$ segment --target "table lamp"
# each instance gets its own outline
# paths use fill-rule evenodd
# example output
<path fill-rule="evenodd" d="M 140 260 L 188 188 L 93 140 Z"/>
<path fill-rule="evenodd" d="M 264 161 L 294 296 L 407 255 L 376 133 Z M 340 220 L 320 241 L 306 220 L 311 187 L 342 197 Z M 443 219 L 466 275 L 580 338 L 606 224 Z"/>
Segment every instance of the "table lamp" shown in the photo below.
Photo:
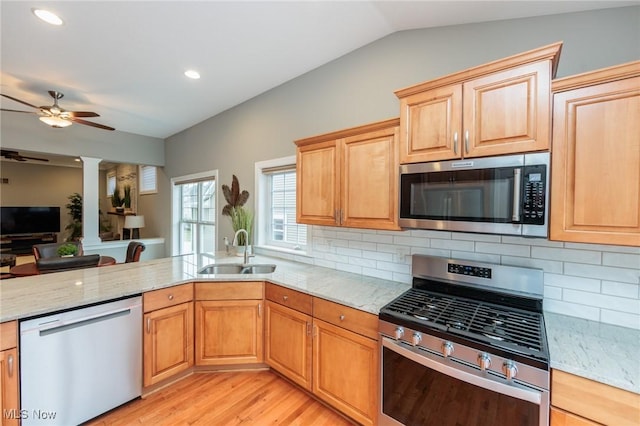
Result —
<path fill-rule="evenodd" d="M 125 220 L 123 228 L 130 229 L 130 239 L 140 239 L 139 233 L 139 229 L 145 227 L 144 216 L 134 216 L 130 215 L 125 217 Z"/>

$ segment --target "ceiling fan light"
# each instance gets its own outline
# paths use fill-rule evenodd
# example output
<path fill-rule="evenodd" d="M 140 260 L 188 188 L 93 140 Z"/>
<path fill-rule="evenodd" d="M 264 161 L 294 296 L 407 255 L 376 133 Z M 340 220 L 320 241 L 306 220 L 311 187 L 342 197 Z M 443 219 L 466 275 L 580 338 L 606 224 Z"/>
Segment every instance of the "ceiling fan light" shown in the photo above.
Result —
<path fill-rule="evenodd" d="M 199 79 L 200 77 L 200 73 L 195 70 L 188 70 L 184 72 L 184 75 L 192 79 Z"/>
<path fill-rule="evenodd" d="M 54 116 L 43 116 L 38 119 L 50 126 L 56 128 L 62 128 L 67 127 L 72 125 L 72 121 L 63 119 L 63 118 L 58 117 Z"/>
<path fill-rule="evenodd" d="M 40 19 L 47 23 L 58 26 L 63 25 L 63 20 L 58 16 L 52 12 L 42 9 L 32 9 L 32 12 Z"/>

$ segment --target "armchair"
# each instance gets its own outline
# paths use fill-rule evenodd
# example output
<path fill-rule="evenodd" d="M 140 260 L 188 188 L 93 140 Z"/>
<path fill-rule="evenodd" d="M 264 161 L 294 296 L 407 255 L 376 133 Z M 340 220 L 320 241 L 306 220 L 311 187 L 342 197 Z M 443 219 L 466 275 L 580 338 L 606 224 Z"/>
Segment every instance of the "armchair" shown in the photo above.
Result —
<path fill-rule="evenodd" d="M 84 268 L 97 267 L 100 260 L 100 254 L 91 254 L 91 255 L 67 257 L 49 257 L 36 260 L 36 266 L 40 274 L 65 271 Z"/>
<path fill-rule="evenodd" d="M 133 241 L 129 243 L 127 250 L 125 263 L 138 262 L 142 253 L 146 248 L 144 244 L 136 241 Z"/>

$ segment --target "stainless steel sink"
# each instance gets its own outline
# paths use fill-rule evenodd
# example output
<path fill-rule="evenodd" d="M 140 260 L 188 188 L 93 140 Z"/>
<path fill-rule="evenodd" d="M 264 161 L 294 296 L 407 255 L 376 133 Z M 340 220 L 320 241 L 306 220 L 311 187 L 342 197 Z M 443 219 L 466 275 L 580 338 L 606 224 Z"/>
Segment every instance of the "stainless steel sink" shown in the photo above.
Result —
<path fill-rule="evenodd" d="M 270 273 L 274 272 L 276 268 L 276 264 L 214 264 L 203 267 L 198 273 L 201 274 L 257 274 Z"/>

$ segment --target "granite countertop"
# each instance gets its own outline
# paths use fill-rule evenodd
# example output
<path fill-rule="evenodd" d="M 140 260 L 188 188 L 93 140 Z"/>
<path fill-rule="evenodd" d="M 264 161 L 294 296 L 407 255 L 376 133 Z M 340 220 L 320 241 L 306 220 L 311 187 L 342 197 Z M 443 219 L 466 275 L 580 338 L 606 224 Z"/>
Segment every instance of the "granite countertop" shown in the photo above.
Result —
<path fill-rule="evenodd" d="M 636 393 L 640 395 L 640 330 L 606 324 L 549 312 L 544 314 L 552 368 L 560 370 Z"/>
<path fill-rule="evenodd" d="M 242 263 L 242 258 L 220 254 L 194 256 L 188 255 L 124 264 L 0 281 L 0 322 L 31 317 L 101 302 L 194 281 L 253 281 L 262 279 L 367 312 L 377 314 L 382 307 L 408 289 L 409 285 L 266 256 L 255 256 L 250 263 L 273 263 L 277 265 L 275 272 L 268 274 L 243 275 L 233 274 L 200 275 L 196 272 L 202 267 L 214 263 Z M 640 394 L 640 366 L 637 361 L 640 350 L 640 331 L 544 312 L 551 359 L 550 367 Z"/>

